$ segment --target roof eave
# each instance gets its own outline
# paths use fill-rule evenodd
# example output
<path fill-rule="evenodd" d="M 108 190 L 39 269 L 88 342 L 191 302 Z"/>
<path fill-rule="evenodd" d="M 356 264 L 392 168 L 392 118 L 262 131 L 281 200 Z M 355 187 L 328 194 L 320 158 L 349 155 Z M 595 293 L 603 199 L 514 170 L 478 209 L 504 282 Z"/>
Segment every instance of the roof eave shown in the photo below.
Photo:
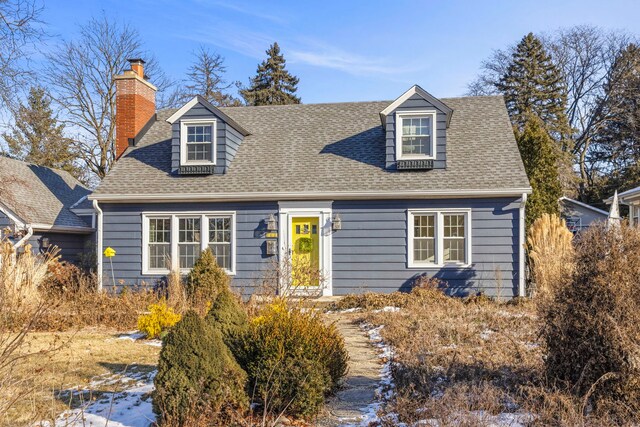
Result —
<path fill-rule="evenodd" d="M 230 193 L 211 193 L 191 194 L 185 193 L 163 194 L 94 194 L 89 196 L 89 200 L 96 200 L 100 202 L 127 203 L 135 201 L 146 202 L 171 202 L 188 200 L 201 202 L 208 201 L 263 201 L 272 200 L 276 201 L 285 200 L 354 200 L 383 199 L 440 199 L 466 197 L 471 198 L 510 197 L 520 197 L 524 194 L 531 194 L 531 187 L 524 187 L 520 188 L 490 189 L 450 190 L 433 190 L 429 191 L 381 192 L 368 191 L 362 192 L 316 192 L 298 193 L 276 192 L 269 193 L 265 192 Z"/>

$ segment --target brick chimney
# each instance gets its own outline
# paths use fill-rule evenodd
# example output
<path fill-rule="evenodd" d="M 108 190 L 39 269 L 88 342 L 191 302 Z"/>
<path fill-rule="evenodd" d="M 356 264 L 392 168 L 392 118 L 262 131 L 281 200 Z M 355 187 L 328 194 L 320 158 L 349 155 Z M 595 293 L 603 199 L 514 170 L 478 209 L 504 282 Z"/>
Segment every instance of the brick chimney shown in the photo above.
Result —
<path fill-rule="evenodd" d="M 116 159 L 120 158 L 135 137 L 155 114 L 155 96 L 157 88 L 146 80 L 144 73 L 144 60 L 137 58 L 128 60 L 132 69 L 125 70 L 123 74 L 114 77 L 116 86 L 116 141 L 115 145 Z"/>

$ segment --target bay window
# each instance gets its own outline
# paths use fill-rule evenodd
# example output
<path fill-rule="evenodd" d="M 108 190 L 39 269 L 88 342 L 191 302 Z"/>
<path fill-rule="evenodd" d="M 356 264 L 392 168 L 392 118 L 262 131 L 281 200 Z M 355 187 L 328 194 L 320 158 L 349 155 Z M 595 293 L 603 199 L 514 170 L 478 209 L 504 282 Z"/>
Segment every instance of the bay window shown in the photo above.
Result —
<path fill-rule="evenodd" d="M 449 265 L 461 266 L 471 264 L 471 246 L 470 221 L 471 213 L 470 209 L 438 210 L 427 209 L 421 210 L 408 210 L 408 264 L 409 268 L 430 267 L 441 267 Z"/>
<path fill-rule="evenodd" d="M 224 268 L 228 274 L 235 274 L 235 212 L 211 212 L 209 213 L 199 213 L 143 214 L 143 274 L 166 274 L 172 269 L 179 269 L 184 273 L 188 272 L 193 266 L 203 250 L 209 248 L 216 258 L 218 265 Z"/>

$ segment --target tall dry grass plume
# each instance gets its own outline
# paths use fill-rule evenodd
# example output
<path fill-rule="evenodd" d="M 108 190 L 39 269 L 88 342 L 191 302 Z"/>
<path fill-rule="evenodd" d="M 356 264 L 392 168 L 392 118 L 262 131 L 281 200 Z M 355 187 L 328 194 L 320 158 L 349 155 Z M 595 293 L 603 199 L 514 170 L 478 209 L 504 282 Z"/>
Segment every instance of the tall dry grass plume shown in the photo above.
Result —
<path fill-rule="evenodd" d="M 575 252 L 573 245 L 573 235 L 566 226 L 565 221 L 556 215 L 544 214 L 530 226 L 527 238 L 527 248 L 531 277 L 529 289 L 529 294 L 543 297 L 548 295 L 557 287 L 565 285 L 572 276 L 575 268 L 574 263 Z"/>

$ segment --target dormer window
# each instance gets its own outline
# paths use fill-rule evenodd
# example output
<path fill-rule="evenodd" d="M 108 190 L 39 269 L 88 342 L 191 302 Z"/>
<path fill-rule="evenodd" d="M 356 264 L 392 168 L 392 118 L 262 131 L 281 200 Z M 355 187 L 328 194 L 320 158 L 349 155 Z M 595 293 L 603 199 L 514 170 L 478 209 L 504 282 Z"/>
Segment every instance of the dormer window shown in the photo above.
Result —
<path fill-rule="evenodd" d="M 400 112 L 396 113 L 396 151 L 398 160 L 427 159 L 435 159 L 436 137 L 435 131 L 436 125 L 436 111 L 423 111 L 421 112 Z"/>
<path fill-rule="evenodd" d="M 216 124 L 215 120 L 206 119 L 208 120 L 199 120 L 181 121 L 180 144 L 181 148 L 180 153 L 181 165 L 210 165 L 215 164 L 216 154 Z"/>

